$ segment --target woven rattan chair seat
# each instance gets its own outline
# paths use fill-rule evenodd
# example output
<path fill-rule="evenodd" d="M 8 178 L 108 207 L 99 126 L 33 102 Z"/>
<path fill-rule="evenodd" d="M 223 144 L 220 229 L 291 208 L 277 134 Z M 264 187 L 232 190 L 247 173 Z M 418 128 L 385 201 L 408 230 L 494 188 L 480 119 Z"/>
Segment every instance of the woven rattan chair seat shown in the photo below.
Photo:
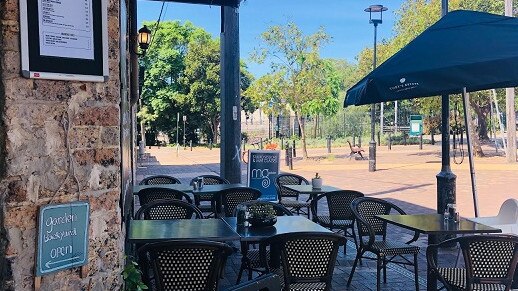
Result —
<path fill-rule="evenodd" d="M 283 206 L 292 208 L 293 207 L 298 208 L 309 207 L 311 203 L 310 202 L 300 201 L 289 199 L 284 199 L 286 200 L 281 200 L 280 202 Z"/>
<path fill-rule="evenodd" d="M 385 256 L 389 256 L 407 254 L 413 254 L 418 253 L 420 248 L 418 246 L 410 245 L 403 243 L 396 242 L 390 241 L 377 241 L 372 244 L 372 251 L 376 252 L 380 254 L 384 254 Z"/>
<path fill-rule="evenodd" d="M 329 216 L 318 216 L 318 221 L 322 223 L 324 226 L 343 227 L 349 227 L 355 222 L 352 220 L 333 220 L 331 225 L 331 220 Z"/>
<path fill-rule="evenodd" d="M 466 269 L 462 268 L 438 268 L 437 271 L 449 284 L 458 290 L 466 290 Z M 473 289 L 475 291 L 490 291 L 505 290 L 505 285 L 489 284 L 474 284 Z"/>

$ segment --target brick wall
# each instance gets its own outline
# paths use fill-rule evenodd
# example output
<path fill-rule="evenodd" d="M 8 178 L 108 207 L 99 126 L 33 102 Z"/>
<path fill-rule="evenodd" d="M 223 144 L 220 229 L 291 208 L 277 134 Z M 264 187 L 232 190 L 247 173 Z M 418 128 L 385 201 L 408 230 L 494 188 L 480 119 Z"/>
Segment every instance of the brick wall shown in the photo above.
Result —
<path fill-rule="evenodd" d="M 120 198 L 120 130 L 119 35 L 119 1 L 110 0 L 108 9 L 110 81 L 102 83 L 75 82 L 25 79 L 20 76 L 20 48 L 18 0 L 5 0 L 0 2 L 0 110 L 1 117 L 0 132 L 0 235 L 0 290 L 32 290 L 34 277 L 36 230 L 38 207 L 46 204 L 85 200 L 90 202 L 89 256 L 88 273 L 82 279 L 78 268 L 43 276 L 41 290 L 118 290 L 121 284 L 120 272 L 122 267 L 124 234 L 121 229 Z"/>

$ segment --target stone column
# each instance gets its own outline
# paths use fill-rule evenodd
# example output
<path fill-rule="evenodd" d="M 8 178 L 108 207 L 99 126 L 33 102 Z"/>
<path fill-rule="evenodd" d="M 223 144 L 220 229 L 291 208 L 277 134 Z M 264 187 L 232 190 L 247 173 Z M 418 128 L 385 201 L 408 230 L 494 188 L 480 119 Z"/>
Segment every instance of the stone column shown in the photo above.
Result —
<path fill-rule="evenodd" d="M 90 202 L 89 255 L 88 271 L 81 276 L 78 268 L 66 270 L 43 276 L 40 290 L 119 290 L 122 284 L 120 275 L 124 252 L 123 245 L 124 237 L 119 203 L 121 192 L 120 159 L 120 111 L 119 48 L 119 1 L 110 0 L 108 4 L 109 54 L 109 81 L 102 83 L 24 79 L 20 73 L 19 0 L 5 0 L 0 3 L 0 44 L 0 112 L 1 116 L 0 153 L 0 200 L 2 206 L 0 210 L 0 265 L 3 269 L 0 278 L 0 290 L 33 290 L 38 208 L 53 203 L 66 203 L 80 200 Z"/>

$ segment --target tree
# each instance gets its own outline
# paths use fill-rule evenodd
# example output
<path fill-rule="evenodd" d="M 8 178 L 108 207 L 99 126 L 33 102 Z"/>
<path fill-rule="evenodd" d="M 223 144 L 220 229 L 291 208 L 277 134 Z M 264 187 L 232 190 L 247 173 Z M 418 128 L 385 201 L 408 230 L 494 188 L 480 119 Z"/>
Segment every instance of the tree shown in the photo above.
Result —
<path fill-rule="evenodd" d="M 263 64 L 268 56 L 272 73 L 278 73 L 282 76 L 281 89 L 282 95 L 289 106 L 291 110 L 295 112 L 301 131 L 302 148 L 303 158 L 307 158 L 306 139 L 305 127 L 302 116 L 309 113 L 305 111 L 308 102 L 316 99 L 320 99 L 333 95 L 333 90 L 326 73 L 328 68 L 325 62 L 319 57 L 319 50 L 322 45 L 329 42 L 330 38 L 322 28 L 312 35 L 304 35 L 300 29 L 293 23 L 289 23 L 285 26 L 280 25 L 272 26 L 261 34 L 262 43 L 263 47 L 259 49 L 256 53 L 252 55 L 252 59 Z"/>
<path fill-rule="evenodd" d="M 209 33 L 202 29 L 194 26 L 189 22 L 182 24 L 178 21 L 160 22 L 160 28 L 155 30 L 151 46 L 145 58 L 140 62 L 145 70 L 145 78 L 142 93 L 143 107 L 139 114 L 155 131 L 163 131 L 174 137 L 176 130 L 177 113 L 187 116 L 186 135 L 188 140 L 197 140 L 196 129 L 200 129 L 203 136 L 216 142 L 219 136 L 220 108 L 220 51 L 219 40 L 213 39 Z M 246 64 L 241 62 L 241 88 L 246 89 L 254 79 L 246 69 Z M 253 111 L 255 106 L 245 95 L 241 101 L 243 109 Z M 154 27 L 153 23 L 147 23 L 149 27 Z M 179 130 L 183 130 L 183 125 Z"/>

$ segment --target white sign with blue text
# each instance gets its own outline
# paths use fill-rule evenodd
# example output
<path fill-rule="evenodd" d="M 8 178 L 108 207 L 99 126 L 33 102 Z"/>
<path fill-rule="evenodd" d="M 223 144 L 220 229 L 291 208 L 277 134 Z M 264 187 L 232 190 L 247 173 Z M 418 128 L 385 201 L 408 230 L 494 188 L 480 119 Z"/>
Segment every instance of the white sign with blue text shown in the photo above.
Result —
<path fill-rule="evenodd" d="M 277 193 L 275 185 L 275 180 L 279 173 L 280 166 L 279 162 L 280 158 L 280 151 L 266 150 L 250 150 L 248 160 L 249 161 L 247 173 L 248 181 L 248 186 L 260 190 L 262 195 L 261 194 L 260 200 L 267 201 L 277 201 Z"/>

